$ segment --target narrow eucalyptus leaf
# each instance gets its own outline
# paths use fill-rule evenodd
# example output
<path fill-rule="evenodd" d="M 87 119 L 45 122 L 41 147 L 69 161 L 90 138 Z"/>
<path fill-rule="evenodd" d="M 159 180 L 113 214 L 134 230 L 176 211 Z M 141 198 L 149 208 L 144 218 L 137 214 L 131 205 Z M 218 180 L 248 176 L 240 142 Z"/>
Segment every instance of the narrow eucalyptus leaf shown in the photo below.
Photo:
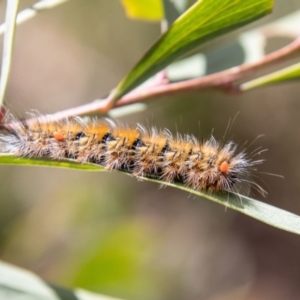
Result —
<path fill-rule="evenodd" d="M 157 179 L 153 179 L 142 177 L 140 179 L 157 183 L 183 190 L 190 194 L 202 197 L 224 206 L 240 212 L 253 218 L 277 228 L 297 234 L 300 234 L 300 216 L 291 213 L 243 195 L 232 193 L 223 194 L 202 192 L 194 190 L 181 184 L 165 182 Z M 72 160 L 65 160 L 57 161 L 45 159 L 38 159 L 18 158 L 14 156 L 5 154 L 0 154 L 0 164 L 15 165 L 40 166 L 46 166 L 66 168 L 91 171 L 105 171 L 105 169 L 101 166 L 93 164 L 82 164 Z"/>
<path fill-rule="evenodd" d="M 272 9 L 274 0 L 203 0 L 197 2 L 188 10 L 183 15 L 179 17 L 169 29 L 149 50 L 128 75 L 124 78 L 111 95 L 115 101 L 153 75 L 167 66 L 172 62 L 201 44 L 214 38 L 255 20 L 269 13 Z"/>

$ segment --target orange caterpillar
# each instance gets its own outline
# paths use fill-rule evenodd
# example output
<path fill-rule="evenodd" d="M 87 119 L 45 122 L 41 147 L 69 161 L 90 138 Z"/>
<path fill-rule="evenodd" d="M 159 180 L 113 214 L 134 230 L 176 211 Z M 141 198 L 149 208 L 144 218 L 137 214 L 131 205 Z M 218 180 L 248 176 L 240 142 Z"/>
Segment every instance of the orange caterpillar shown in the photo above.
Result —
<path fill-rule="evenodd" d="M 14 122 L 1 126 L 7 133 L 0 136 L 0 152 L 10 153 L 21 157 L 48 157 L 54 159 L 70 158 L 83 163 L 96 163 L 110 170 L 115 169 L 128 172 L 135 176 L 157 178 L 163 181 L 170 182 L 179 181 L 194 189 L 204 191 L 217 192 L 237 190 L 235 184 L 246 182 L 252 184 L 260 190 L 259 186 L 248 180 L 249 174 L 255 165 L 261 164 L 263 160 L 254 160 L 247 156 L 244 151 L 238 152 L 236 143 L 231 142 L 221 145 L 212 136 L 209 140 L 202 142 L 198 141 L 195 137 L 188 135 L 183 136 L 178 134 L 174 138 L 168 130 L 158 131 L 155 127 L 148 130 L 139 124 L 136 129 L 117 125 L 111 120 L 84 119 L 77 117 L 71 118 L 61 121 L 55 120 L 50 117 L 44 117 L 43 122 L 33 121 Z"/>

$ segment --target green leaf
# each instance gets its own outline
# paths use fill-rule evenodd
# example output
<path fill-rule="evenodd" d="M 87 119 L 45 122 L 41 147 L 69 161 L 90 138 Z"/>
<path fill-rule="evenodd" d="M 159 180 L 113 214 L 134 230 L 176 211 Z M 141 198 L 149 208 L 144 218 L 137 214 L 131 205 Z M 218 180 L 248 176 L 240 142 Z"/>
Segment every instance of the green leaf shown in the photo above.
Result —
<path fill-rule="evenodd" d="M 273 0 L 202 0 L 195 4 L 180 17 L 179 17 L 165 34 L 155 43 L 138 63 L 130 73 L 126 76 L 112 93 L 111 96 L 115 101 L 156 73 L 164 68 L 172 62 L 201 44 L 205 42 L 232 30 L 255 20 L 265 15 L 270 12 L 273 6 Z"/>
<path fill-rule="evenodd" d="M 298 63 L 293 65 L 275 72 L 269 74 L 250 81 L 243 84 L 240 87 L 241 90 L 244 91 L 254 88 L 267 85 L 276 83 L 281 82 L 298 79 L 300 78 L 300 63 Z"/>
<path fill-rule="evenodd" d="M 138 179 L 149 181 L 183 190 L 190 194 L 193 194 L 207 199 L 240 212 L 253 218 L 277 228 L 297 234 L 300 234 L 300 216 L 291 213 L 270 205 L 242 195 L 233 193 L 223 194 L 214 194 L 197 191 L 178 183 L 169 183 L 156 179 L 152 179 L 143 177 Z M 42 159 L 37 159 L 17 158 L 14 156 L 2 154 L 0 156 L 0 164 L 19 165 L 49 166 L 98 171 L 106 171 L 103 167 L 93 164 L 81 164 L 72 160 L 57 161 Z"/>
<path fill-rule="evenodd" d="M 245 196 L 231 192 L 226 195 L 218 194 L 209 194 L 205 192 L 196 191 L 189 188 L 185 186 L 178 184 L 162 182 L 158 180 L 152 179 L 148 179 L 146 180 L 155 182 L 180 189 L 185 191 L 191 194 L 194 194 L 235 210 L 274 227 L 293 233 L 300 235 L 300 216 L 294 214 L 284 210 Z"/>
<path fill-rule="evenodd" d="M 127 16 L 130 18 L 136 19 L 140 19 L 152 21 L 159 21 L 164 18 L 164 13 L 163 9 L 162 0 L 142 0 L 144 1 L 138 0 L 120 0 L 123 5 L 125 9 Z"/>
<path fill-rule="evenodd" d="M 58 160 L 54 160 L 43 158 L 28 158 L 18 157 L 8 154 L 0 154 L 0 164 L 15 165 L 32 166 L 36 166 L 55 167 L 76 169 L 80 170 L 95 171 L 105 171 L 105 170 L 102 166 L 91 164 L 82 164 L 70 159 Z"/>
<path fill-rule="evenodd" d="M 65 287 L 51 286 L 37 275 L 29 271 L 7 263 L 0 261 L 0 299 L 11 300 L 21 299 L 28 300 L 65 300 L 69 299 L 86 300 L 104 299 L 117 300 L 122 300 L 119 298 L 113 298 L 103 295 L 92 293 L 88 291 L 80 289 L 73 291 L 66 288 Z M 63 290 L 65 296 L 60 295 L 60 298 L 56 292 L 57 290 L 61 291 Z"/>

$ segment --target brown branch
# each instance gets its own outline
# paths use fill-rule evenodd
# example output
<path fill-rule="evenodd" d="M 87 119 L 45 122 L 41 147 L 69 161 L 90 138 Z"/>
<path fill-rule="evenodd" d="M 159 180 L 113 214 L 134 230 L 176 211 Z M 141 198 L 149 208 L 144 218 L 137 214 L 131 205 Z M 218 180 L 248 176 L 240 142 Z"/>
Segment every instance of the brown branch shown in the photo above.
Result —
<path fill-rule="evenodd" d="M 108 112 L 111 108 L 125 106 L 138 102 L 142 102 L 163 97 L 185 92 L 196 91 L 209 87 L 221 87 L 226 90 L 233 91 L 235 81 L 255 72 L 270 64 L 287 58 L 296 51 L 300 51 L 300 37 L 299 37 L 288 45 L 276 51 L 265 56 L 259 61 L 238 66 L 210 75 L 199 78 L 184 81 L 176 83 L 168 83 L 163 76 L 164 72 L 158 73 L 158 79 L 161 78 L 161 80 L 156 80 L 152 86 L 137 88 L 121 98 L 120 100 L 115 103 L 112 98 L 100 99 L 90 103 L 77 107 L 58 112 L 52 115 L 56 119 L 61 119 L 76 115 L 81 115 L 90 114 L 95 112 L 104 114 Z M 237 85 L 234 90 L 239 91 L 239 86 Z M 43 118 L 39 121 L 43 122 Z"/>

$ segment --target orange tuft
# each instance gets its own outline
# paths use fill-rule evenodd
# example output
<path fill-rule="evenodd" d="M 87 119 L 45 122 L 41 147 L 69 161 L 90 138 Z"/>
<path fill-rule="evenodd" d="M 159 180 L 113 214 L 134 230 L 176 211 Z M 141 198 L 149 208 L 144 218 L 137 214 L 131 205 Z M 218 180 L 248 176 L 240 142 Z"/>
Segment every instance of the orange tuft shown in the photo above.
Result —
<path fill-rule="evenodd" d="M 55 131 L 54 133 L 53 131 L 53 137 L 58 141 L 63 141 L 65 139 L 64 135 L 60 132 Z"/>
<path fill-rule="evenodd" d="M 227 161 L 223 161 L 220 166 L 220 169 L 221 173 L 227 173 L 229 169 L 229 163 Z"/>
<path fill-rule="evenodd" d="M 46 122 L 32 121 L 8 124 L 7 135 L 0 134 L 0 152 L 11 153 L 17 156 L 38 157 L 43 156 L 58 160 L 65 158 L 72 158 L 79 162 L 99 164 L 109 170 L 115 169 L 127 172 L 140 177 L 146 177 L 159 179 L 165 182 L 180 182 L 193 189 L 212 192 L 221 192 L 231 190 L 235 190 L 234 185 L 236 181 L 241 182 L 245 181 L 242 176 L 249 173 L 252 166 L 261 163 L 261 160 L 254 161 L 246 157 L 246 153 L 236 153 L 237 145 L 231 141 L 222 146 L 212 137 L 208 140 L 198 141 L 194 136 L 177 134 L 173 137 L 169 131 L 152 128 L 148 129 L 138 124 L 136 129 L 125 126 L 120 126 L 112 121 L 92 119 L 68 118 L 61 121 L 51 117 L 45 117 Z"/>

